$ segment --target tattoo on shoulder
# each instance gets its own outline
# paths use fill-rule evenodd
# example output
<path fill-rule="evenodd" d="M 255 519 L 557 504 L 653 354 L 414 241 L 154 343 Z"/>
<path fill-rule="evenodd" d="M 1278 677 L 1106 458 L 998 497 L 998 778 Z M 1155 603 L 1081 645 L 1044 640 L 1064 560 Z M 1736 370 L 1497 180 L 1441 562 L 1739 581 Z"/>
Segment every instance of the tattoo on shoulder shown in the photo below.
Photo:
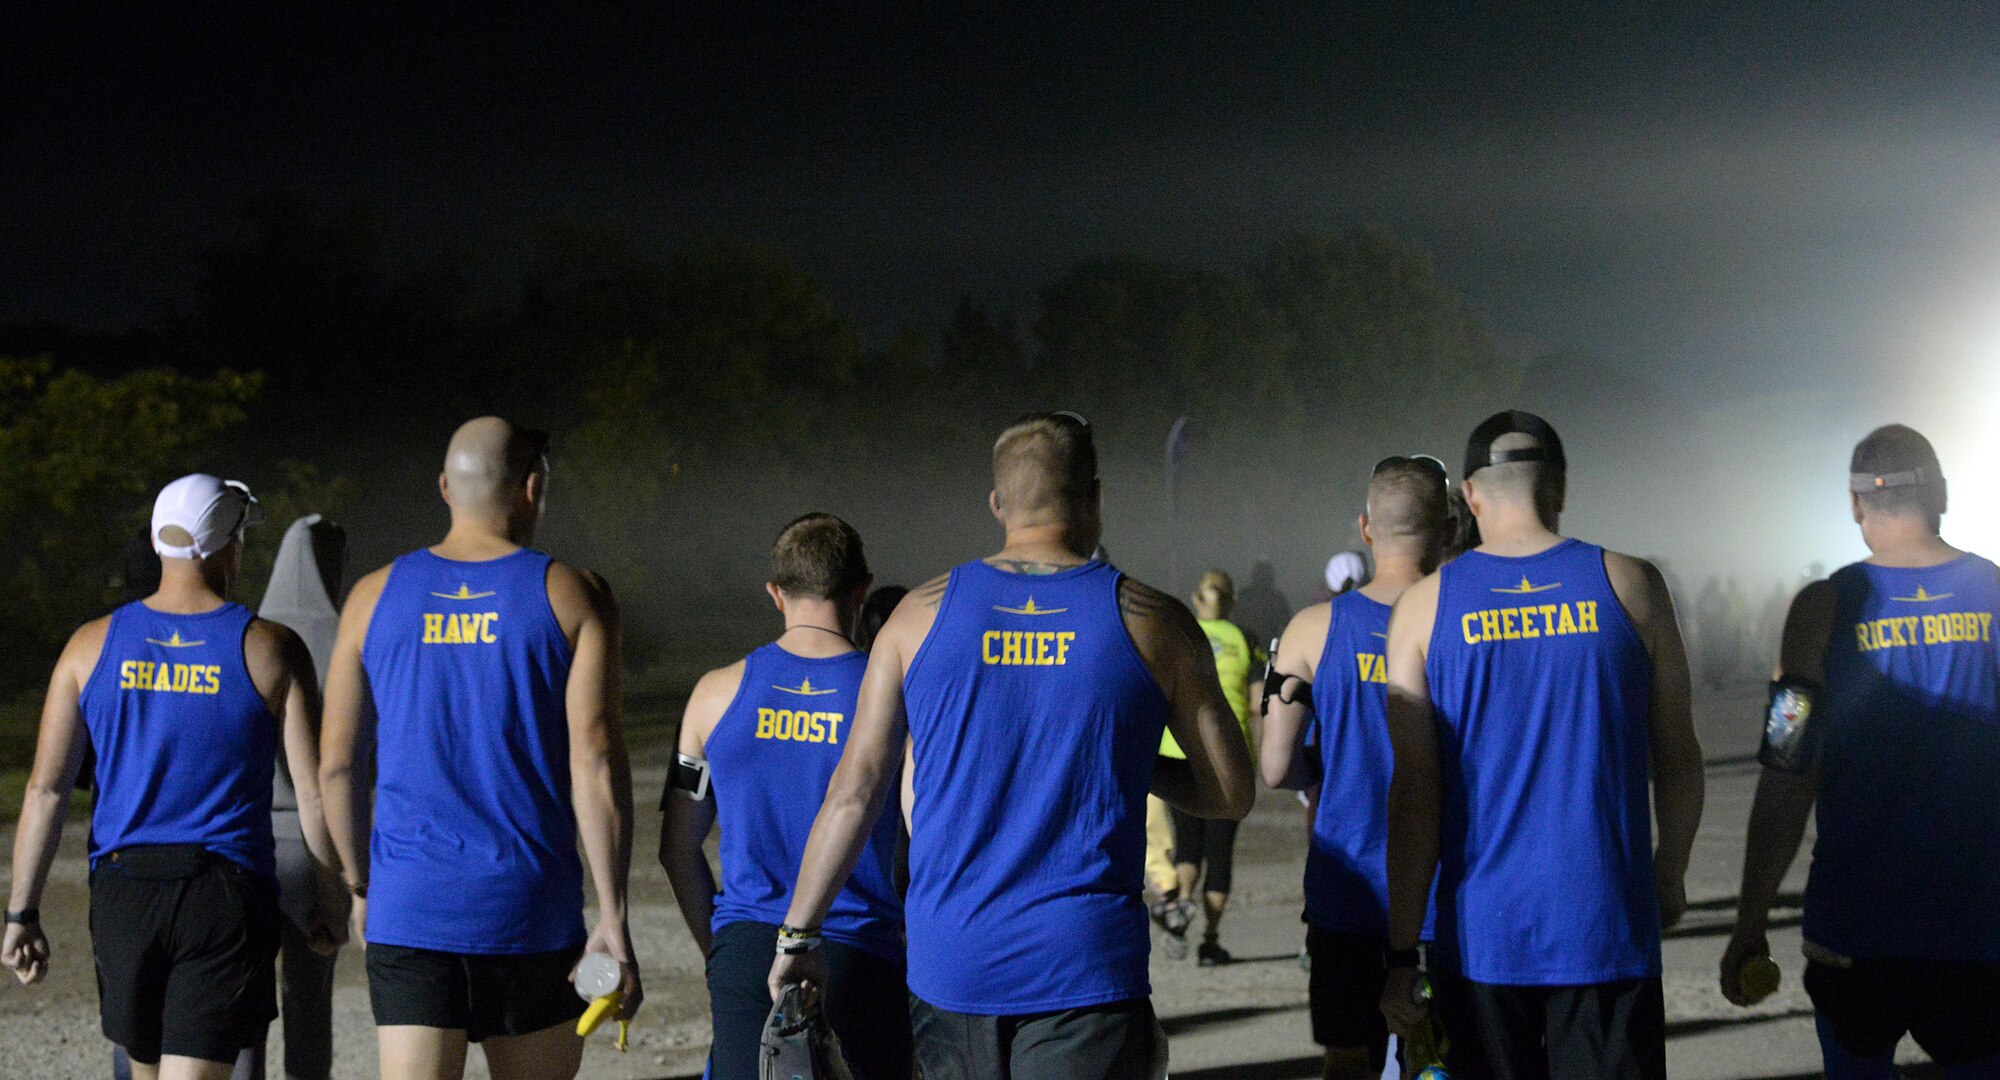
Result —
<path fill-rule="evenodd" d="M 905 598 L 904 602 L 916 602 L 925 607 L 934 608 L 939 605 L 943 593 L 948 583 L 948 578 L 941 578 L 919 588 Z"/>
<path fill-rule="evenodd" d="M 1147 620 L 1159 618 L 1171 610 L 1172 601 L 1154 589 L 1127 579 L 1119 591 L 1118 603 L 1122 614 L 1126 617 Z"/>
<path fill-rule="evenodd" d="M 1004 571 L 1026 575 L 1047 576 L 1071 569 L 1080 564 L 1062 564 L 1010 559 L 986 558 L 984 563 Z"/>

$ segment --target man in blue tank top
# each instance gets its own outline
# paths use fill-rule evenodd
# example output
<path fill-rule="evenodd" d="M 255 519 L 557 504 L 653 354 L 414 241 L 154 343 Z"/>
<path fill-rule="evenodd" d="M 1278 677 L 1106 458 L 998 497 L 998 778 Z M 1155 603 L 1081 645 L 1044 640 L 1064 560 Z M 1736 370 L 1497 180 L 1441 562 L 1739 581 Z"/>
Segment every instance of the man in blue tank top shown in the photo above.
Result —
<path fill-rule="evenodd" d="M 1685 908 L 1684 880 L 1705 790 L 1701 752 L 1692 724 L 1686 657 L 1665 581 L 1652 564 L 1556 534 L 1564 499 L 1566 460 L 1556 431 L 1532 413 L 1502 412 L 1481 423 L 1470 438 L 1462 488 L 1483 542 L 1403 593 L 1391 619 L 1386 660 L 1388 721 L 1395 760 L 1388 823 L 1389 952 L 1382 1007 L 1392 1029 L 1407 1037 L 1427 1020 L 1416 951 L 1435 879 L 1434 989 L 1453 1052 L 1453 1073 L 1499 1077 L 1664 1077 L 1666 1068 L 1660 937 Z"/>
<path fill-rule="evenodd" d="M 830 514 L 812 513 L 787 524 L 774 543 L 767 591 L 786 625 L 779 638 L 732 665 L 709 672 L 697 683 L 681 723 L 678 762 L 664 794 L 660 857 L 690 931 L 705 957 L 713 1020 L 709 1080 L 758 1080 L 761 1033 L 771 1006 L 766 977 L 809 831 L 846 742 L 868 656 L 848 638 L 871 582 L 860 537 L 850 525 Z M 830 976 L 825 997 L 827 1017 L 858 1080 L 909 1080 L 911 1047 L 900 897 L 892 880 L 900 831 L 897 816 L 883 813 L 822 929 Z M 722 827 L 720 889 L 702 847 L 717 823 Z"/>
<path fill-rule="evenodd" d="M 1266 709 L 1260 768 L 1265 782 L 1275 788 L 1311 788 L 1315 799 L 1304 885 L 1313 1039 L 1324 1048 L 1323 1075 L 1327 1080 L 1362 1080 L 1382 1074 L 1389 1033 L 1379 1006 L 1385 975 L 1383 957 L 1387 947 L 1387 795 L 1393 764 L 1386 718 L 1385 646 L 1391 607 L 1405 590 L 1436 568 L 1450 526 L 1445 469 L 1434 458 L 1397 456 L 1377 463 L 1358 526 L 1377 569 L 1369 584 L 1304 609 L 1287 626 L 1279 642 Z M 1318 736 L 1309 748 L 1303 742 L 1309 726 Z"/>
<path fill-rule="evenodd" d="M 449 1080 L 462 1075 L 469 1042 L 481 1043 L 491 1074 L 501 1080 L 574 1076 L 583 1050 L 574 1024 L 583 1007 L 569 980 L 583 953 L 606 953 L 623 967 L 621 1019 L 632 1015 L 642 996 L 625 918 L 632 810 L 629 766 L 621 731 L 617 608 L 604 582 L 530 548 L 549 479 L 545 437 L 489 416 L 461 425 L 449 444 L 439 487 L 452 515 L 447 537 L 357 581 L 344 609 L 329 672 L 322 772 L 330 824 L 357 901 L 383 1078 Z M 592 873 L 599 920 L 586 934 L 578 833 Z M 377 766 L 371 831 L 368 793 L 357 784 L 355 767 L 372 743 Z"/>
<path fill-rule="evenodd" d="M 1178 601 L 1088 557 L 1100 531 L 1096 456 L 1089 424 L 1073 414 L 1033 414 L 1007 429 L 996 442 L 990 507 L 1007 532 L 999 554 L 962 565 L 907 596 L 876 639 L 845 751 L 807 845 L 770 978 L 773 996 L 791 984 L 827 985 L 823 937 L 835 899 L 870 841 L 910 739 L 913 796 L 907 924 L 912 1018 L 919 1062 L 927 1079 L 1092 1080 L 1151 1076 L 1161 1046 L 1150 1003 L 1148 918 L 1141 894 L 1147 789 L 1191 813 L 1242 819 L 1254 798 L 1247 748 L 1218 683 L 1212 651 L 1191 614 Z M 1162 729 L 1172 729 L 1188 761 L 1156 761 Z"/>
<path fill-rule="evenodd" d="M 17 834 L 1 961 L 29 985 L 46 976 L 51 956 L 37 913 L 86 740 L 96 751 L 96 800 L 91 816 L 90 907 L 103 1033 L 127 1054 L 140 1080 L 221 1080 L 276 1015 L 274 968 L 280 936 L 272 815 L 273 773 L 282 739 L 319 888 L 305 932 L 315 948 L 328 953 L 345 937 L 346 905 L 320 805 L 317 771 L 319 690 L 310 654 L 296 634 L 229 601 L 255 501 L 242 485 L 195 473 L 165 487 L 155 502 L 151 534 L 162 567 L 158 591 L 81 627 L 70 639 L 52 677 Z"/>
<path fill-rule="evenodd" d="M 1732 1002 L 1751 1003 L 1741 980 L 1745 963 L 1768 955 L 1767 917 L 1816 806 L 1818 828 L 1804 900 L 1805 987 L 1815 1005 L 1826 1074 L 1832 1080 L 1885 1080 L 1893 1074 L 1896 1044 L 1909 1033 L 1950 1078 L 2000 1077 L 2000 828 L 2000 655 L 1994 640 L 2000 613 L 2000 571 L 1985 558 L 1955 549 L 1938 535 L 1947 503 L 1944 475 L 1929 440 L 1907 426 L 1889 425 L 1867 435 L 1852 452 L 1849 500 L 1870 556 L 1802 589 L 1789 610 L 1766 725 L 1764 761 L 1751 814 L 1736 927 L 1722 960 L 1722 988 Z"/>

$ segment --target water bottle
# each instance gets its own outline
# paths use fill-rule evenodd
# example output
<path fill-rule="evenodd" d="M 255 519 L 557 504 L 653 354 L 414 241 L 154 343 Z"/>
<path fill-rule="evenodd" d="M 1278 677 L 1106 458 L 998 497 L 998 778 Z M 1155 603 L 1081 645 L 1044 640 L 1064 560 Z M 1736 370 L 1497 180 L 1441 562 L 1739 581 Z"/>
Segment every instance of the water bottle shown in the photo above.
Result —
<path fill-rule="evenodd" d="M 590 1004 L 577 1022 L 577 1035 L 587 1037 L 622 1005 L 622 971 L 617 961 L 606 953 L 588 953 L 579 964 L 574 982 L 576 993 Z M 627 1022 L 619 1021 L 618 1049 L 625 1051 L 627 1042 Z"/>
<path fill-rule="evenodd" d="M 1438 1019 L 1433 1015 L 1412 1035 L 1404 1040 L 1405 1060 L 1414 1080 L 1449 1080 L 1449 1074 L 1444 1063 L 1448 1043 Z M 1412 990 L 1412 999 L 1420 1004 L 1429 1004 L 1434 996 L 1428 977 L 1421 977 Z"/>

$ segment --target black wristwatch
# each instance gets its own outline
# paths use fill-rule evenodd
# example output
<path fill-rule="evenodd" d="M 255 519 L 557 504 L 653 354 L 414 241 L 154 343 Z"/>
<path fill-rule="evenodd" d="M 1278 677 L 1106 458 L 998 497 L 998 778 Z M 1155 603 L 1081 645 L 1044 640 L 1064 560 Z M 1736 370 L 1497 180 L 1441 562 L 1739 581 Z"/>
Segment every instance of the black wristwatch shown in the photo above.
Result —
<path fill-rule="evenodd" d="M 1417 968 L 1421 966 L 1421 954 L 1418 948 L 1413 947 L 1404 949 L 1386 949 L 1383 954 L 1384 968 L 1390 970 L 1401 968 Z"/>
<path fill-rule="evenodd" d="M 39 909 L 34 906 L 17 911 L 10 910 L 5 912 L 5 923 L 9 924 L 32 925 L 39 925 Z"/>

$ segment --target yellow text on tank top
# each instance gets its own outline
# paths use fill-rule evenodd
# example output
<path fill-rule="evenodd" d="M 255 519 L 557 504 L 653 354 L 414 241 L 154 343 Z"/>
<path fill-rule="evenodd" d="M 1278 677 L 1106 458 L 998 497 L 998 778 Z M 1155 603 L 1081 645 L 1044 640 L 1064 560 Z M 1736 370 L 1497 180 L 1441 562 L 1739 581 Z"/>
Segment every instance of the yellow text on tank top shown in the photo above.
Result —
<path fill-rule="evenodd" d="M 1498 641 L 1599 633 L 1597 602 L 1586 600 L 1573 603 L 1553 603 L 1478 610 L 1465 613 L 1461 619 L 1461 631 L 1467 644 L 1477 644 Z"/>
<path fill-rule="evenodd" d="M 1924 615 L 1900 616 L 1866 621 L 1855 625 L 1858 648 L 1862 653 L 1887 649 L 1967 642 L 1992 642 L 1992 613 L 1965 611 Z"/>

